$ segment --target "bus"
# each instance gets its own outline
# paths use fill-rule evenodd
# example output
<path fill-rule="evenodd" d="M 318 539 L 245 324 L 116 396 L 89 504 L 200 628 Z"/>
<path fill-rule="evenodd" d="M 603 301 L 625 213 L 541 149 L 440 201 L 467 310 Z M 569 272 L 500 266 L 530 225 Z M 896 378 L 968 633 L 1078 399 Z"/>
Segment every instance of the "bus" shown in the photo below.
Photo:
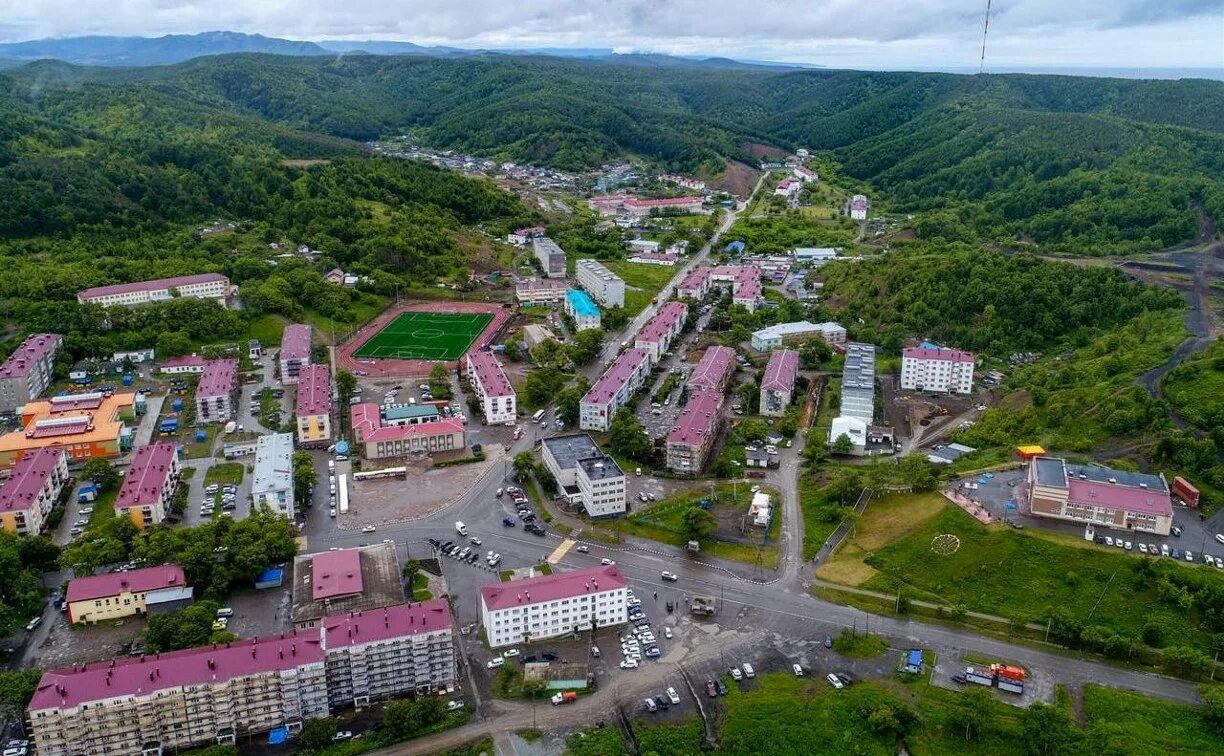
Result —
<path fill-rule="evenodd" d="M 541 409 L 536 411 L 532 417 L 532 423 L 539 423 L 545 415 L 545 410 Z"/>

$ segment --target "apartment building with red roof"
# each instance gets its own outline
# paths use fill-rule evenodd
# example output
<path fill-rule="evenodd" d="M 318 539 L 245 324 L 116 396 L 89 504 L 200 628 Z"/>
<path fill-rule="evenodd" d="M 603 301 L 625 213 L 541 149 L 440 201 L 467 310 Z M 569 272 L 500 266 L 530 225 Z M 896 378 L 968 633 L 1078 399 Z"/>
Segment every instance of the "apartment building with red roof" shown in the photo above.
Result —
<path fill-rule="evenodd" d="M 55 359 L 63 344 L 63 336 L 52 333 L 39 333 L 27 337 L 0 365 L 0 413 L 15 413 L 19 408 L 36 399 L 46 390 L 53 380 Z"/>
<path fill-rule="evenodd" d="M 299 446 L 315 446 L 328 444 L 332 438 L 332 426 L 331 417 L 333 409 L 332 381 L 329 367 L 324 364 L 311 364 L 302 366 L 299 371 L 297 383 L 295 413 L 297 440 Z"/>
<path fill-rule="evenodd" d="M 235 416 L 239 389 L 238 376 L 238 362 L 234 359 L 214 359 L 206 361 L 196 389 L 197 420 L 204 423 L 225 423 Z"/>
<path fill-rule="evenodd" d="M 634 344 L 635 348 L 644 349 L 650 356 L 652 364 L 658 364 L 663 354 L 667 352 L 676 338 L 680 335 L 688 314 L 688 306 L 680 301 L 669 301 L 663 305 L 655 315 L 643 327 L 637 334 Z"/>
<path fill-rule="evenodd" d="M 480 402 L 486 423 L 512 423 L 517 419 L 516 394 L 500 363 L 492 352 L 484 350 L 469 351 L 465 358 L 466 373 L 470 384 L 477 398 Z"/>
<path fill-rule="evenodd" d="M 0 483 L 0 526 L 6 531 L 21 536 L 40 534 L 46 518 L 56 503 L 69 479 L 66 454 L 60 448 L 50 447 L 36 450 L 22 458 L 13 469 L 7 479 Z"/>
<path fill-rule="evenodd" d="M 181 470 L 175 445 L 170 443 L 156 443 L 138 448 L 125 475 L 114 506 L 117 514 L 129 516 L 139 529 L 162 522 L 170 508 L 170 504 L 181 477 Z"/>
<path fill-rule="evenodd" d="M 631 348 L 621 353 L 588 391 L 580 402 L 580 426 L 582 430 L 607 431 L 617 410 L 626 405 L 634 393 L 643 385 L 650 374 L 651 364 L 649 353 L 645 349 Z"/>
<path fill-rule="evenodd" d="M 627 580 L 616 565 L 606 565 L 482 586 L 480 593 L 480 614 L 490 648 L 495 648 L 585 631 L 596 626 L 602 628 L 627 623 Z"/>
<path fill-rule="evenodd" d="M 282 384 L 292 384 L 297 382 L 301 368 L 312 363 L 312 327 L 307 324 L 291 324 L 286 326 L 283 332 L 281 345 L 278 355 L 278 370 Z"/>
<path fill-rule="evenodd" d="M 691 395 L 666 439 L 666 462 L 668 469 L 681 474 L 698 474 L 703 468 L 716 439 L 720 426 L 720 412 L 723 401 L 722 391 L 702 389 Z"/>
<path fill-rule="evenodd" d="M 793 350 L 774 350 L 771 355 L 761 382 L 760 397 L 760 414 L 768 416 L 782 417 L 791 403 L 799 368 L 799 353 Z"/>
<path fill-rule="evenodd" d="M 83 290 L 77 293 L 78 302 L 104 305 L 131 306 L 183 297 L 214 300 L 225 307 L 232 290 L 229 279 L 219 272 L 96 287 Z"/>

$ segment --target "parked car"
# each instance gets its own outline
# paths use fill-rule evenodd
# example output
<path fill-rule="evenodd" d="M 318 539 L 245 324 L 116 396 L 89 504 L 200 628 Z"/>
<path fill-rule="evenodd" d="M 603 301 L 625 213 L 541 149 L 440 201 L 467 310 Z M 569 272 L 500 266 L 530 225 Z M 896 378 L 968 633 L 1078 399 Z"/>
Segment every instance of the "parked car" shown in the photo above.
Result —
<path fill-rule="evenodd" d="M 634 669 L 638 668 L 639 664 L 636 660 L 632 659 L 626 659 L 621 661 L 619 665 L 620 669 Z"/>
<path fill-rule="evenodd" d="M 666 691 L 668 698 L 673 705 L 679 705 L 681 701 L 679 696 L 674 687 L 668 687 Z"/>
<path fill-rule="evenodd" d="M 460 700 L 453 700 L 447 703 L 447 711 L 455 711 L 464 708 L 464 702 Z"/>
<path fill-rule="evenodd" d="M 336 732 L 332 739 L 335 741 L 341 741 L 351 739 L 354 737 L 352 731 L 346 730 L 341 730 Z"/>
<path fill-rule="evenodd" d="M 730 674 L 734 681 L 742 681 L 743 677 L 742 671 L 737 667 L 732 667 L 730 670 Z"/>
<path fill-rule="evenodd" d="M 647 697 L 644 699 L 645 705 L 647 710 L 651 712 L 656 712 L 659 708 L 652 697 Z"/>
<path fill-rule="evenodd" d="M 673 582 L 678 581 L 678 576 L 674 573 L 667 571 L 661 571 L 661 577 L 663 580 Z"/>
<path fill-rule="evenodd" d="M 718 696 L 717 688 L 713 680 L 707 680 L 705 684 L 705 690 L 708 697 L 713 698 Z"/>
<path fill-rule="evenodd" d="M 799 677 L 804 676 L 805 673 L 803 667 L 797 663 L 792 665 L 792 669 L 795 676 Z"/>
<path fill-rule="evenodd" d="M 844 685 L 840 679 L 835 674 L 831 673 L 825 676 L 829 683 L 836 689 L 840 689 L 844 687 Z"/>

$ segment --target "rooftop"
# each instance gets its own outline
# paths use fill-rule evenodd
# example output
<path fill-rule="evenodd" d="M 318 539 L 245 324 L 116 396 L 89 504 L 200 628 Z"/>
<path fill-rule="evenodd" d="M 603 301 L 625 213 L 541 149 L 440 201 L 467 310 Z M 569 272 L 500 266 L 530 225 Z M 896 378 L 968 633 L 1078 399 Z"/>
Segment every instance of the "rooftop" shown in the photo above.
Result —
<path fill-rule="evenodd" d="M 296 413 L 298 417 L 321 415 L 330 413 L 332 407 L 331 384 L 330 370 L 327 365 L 317 364 L 303 366 L 300 370 L 297 391 Z"/>
<path fill-rule="evenodd" d="M 252 495 L 293 489 L 291 456 L 293 451 L 293 435 L 289 433 L 276 433 L 260 436 L 257 440 Z"/>
<path fill-rule="evenodd" d="M 756 338 L 765 340 L 812 333 L 828 334 L 835 332 L 843 332 L 844 330 L 839 324 L 830 322 L 817 324 L 806 321 L 798 321 L 794 322 L 781 323 L 768 326 L 757 331 L 752 334 Z"/>
<path fill-rule="evenodd" d="M 761 388 L 763 389 L 788 393 L 793 390 L 799 366 L 799 353 L 792 350 L 779 350 L 773 352 L 771 356 L 761 383 Z"/>
<path fill-rule="evenodd" d="M 1068 476 L 1100 483 L 1108 483 L 1120 486 L 1139 488 L 1146 488 L 1150 490 L 1167 492 L 1169 490 L 1164 479 L 1158 476 L 1138 472 L 1134 472 L 1093 465 L 1066 464 Z"/>
<path fill-rule="evenodd" d="M 20 511 L 30 509 L 51 473 L 56 469 L 64 453 L 59 448 L 43 448 L 23 457 L 13 469 L 8 479 L 0 484 L 0 511 Z"/>
<path fill-rule="evenodd" d="M 493 353 L 488 351 L 474 351 L 468 353 L 469 372 L 474 372 L 477 377 L 485 395 L 496 397 L 514 396 L 515 392 L 504 371 Z"/>
<path fill-rule="evenodd" d="M 845 409 L 847 398 L 874 402 L 875 352 L 874 344 L 850 343 L 847 348 L 842 381 L 842 405 Z"/>
<path fill-rule="evenodd" d="M 57 349 L 62 342 L 62 336 L 50 333 L 41 333 L 28 336 L 0 366 L 0 378 L 27 377 L 36 364 L 50 353 Z"/>
<path fill-rule="evenodd" d="M 234 359 L 218 359 L 214 360 L 207 360 L 197 385 L 197 397 L 217 397 L 229 394 L 237 386 L 237 378 L 238 362 Z"/>
<path fill-rule="evenodd" d="M 606 480 L 624 477 L 623 471 L 612 457 L 602 453 L 596 456 L 578 460 L 578 465 L 582 469 L 589 480 Z"/>
<path fill-rule="evenodd" d="M 1172 517 L 1172 503 L 1167 489 L 1157 490 L 1096 481 L 1076 477 L 1068 481 L 1068 501 L 1092 506 L 1113 508 L 1159 516 Z"/>
<path fill-rule="evenodd" d="M 589 390 L 581 401 L 590 404 L 607 404 L 627 384 L 631 377 L 644 361 L 649 361 L 649 356 L 644 349 L 632 348 L 622 352 Z"/>
<path fill-rule="evenodd" d="M 162 361 L 161 365 L 161 369 L 189 366 L 195 366 L 204 367 L 205 361 L 203 357 L 196 355 L 185 355 L 183 356 L 173 357 Z"/>
<path fill-rule="evenodd" d="M 678 417 L 677 422 L 667 436 L 667 444 L 680 444 L 690 446 L 699 446 L 710 437 L 716 424 L 723 397 L 720 393 L 710 390 L 700 390 L 691 396 Z"/>
<path fill-rule="evenodd" d="M 699 266 L 692 269 L 685 277 L 678 287 L 678 291 L 698 289 L 703 285 L 706 280 L 710 278 L 712 272 L 711 268 L 704 266 Z"/>
<path fill-rule="evenodd" d="M 223 282 L 228 283 L 228 279 L 225 275 L 218 273 L 205 273 L 193 275 L 89 288 L 78 293 L 78 297 L 87 299 L 143 291 L 153 291 L 177 287 L 214 282 Z"/>
<path fill-rule="evenodd" d="M 311 348 L 312 330 L 309 324 L 291 324 L 286 326 L 283 332 L 280 353 L 280 360 L 294 359 L 299 360 L 308 360 L 311 355 Z"/>
<path fill-rule="evenodd" d="M 669 253 L 647 252 L 641 252 L 628 257 L 629 261 L 640 260 L 656 260 L 668 262 L 675 262 L 679 259 L 675 254 Z"/>
<path fill-rule="evenodd" d="M 582 466 L 590 479 L 602 479 L 620 477 L 624 475 L 615 461 L 601 450 L 590 435 L 585 433 L 577 433 L 545 438 L 542 442 L 561 469 L 565 470 Z"/>
<path fill-rule="evenodd" d="M 562 278 L 528 278 L 516 282 L 516 291 L 521 291 L 526 292 L 530 291 L 566 289 L 570 286 L 570 282 Z"/>
<path fill-rule="evenodd" d="M 71 444 L 90 444 L 115 443 L 124 424 L 118 417 L 123 408 L 133 406 L 135 393 L 116 393 L 104 398 L 96 409 L 89 409 L 66 414 L 53 408 L 53 402 L 42 400 L 27 403 L 21 412 L 24 428 L 0 436 L 0 453 L 69 443 L 59 434 L 43 435 L 38 432 L 38 427 L 46 427 L 47 421 L 70 417 L 83 418 L 74 424 Z"/>
<path fill-rule="evenodd" d="M 683 302 L 669 301 L 662 306 L 654 317 L 650 319 L 636 336 L 636 340 L 648 343 L 655 343 L 660 341 L 666 333 L 672 330 L 687 317 L 688 308 Z"/>
<path fill-rule="evenodd" d="M 441 415 L 437 405 L 427 403 L 415 405 L 398 405 L 387 407 L 382 410 L 383 417 L 388 421 L 401 420 L 417 418 L 436 418 Z"/>
<path fill-rule="evenodd" d="M 118 510 L 158 502 L 165 483 L 170 474 L 177 453 L 174 443 L 158 443 L 140 447 L 136 451 L 129 469 L 125 475 L 114 506 Z"/>
<path fill-rule="evenodd" d="M 425 602 L 397 604 L 376 609 L 335 614 L 326 618 L 324 622 L 324 641 L 327 649 L 331 649 L 415 635 L 427 632 L 448 631 L 454 624 L 447 599 L 438 598 Z"/>
<path fill-rule="evenodd" d="M 337 551 L 322 552 L 315 555 L 311 561 L 311 587 L 313 601 L 360 593 L 363 588 L 360 553 L 358 549 L 342 549 Z"/>
<path fill-rule="evenodd" d="M 616 565 L 607 565 L 483 586 L 480 591 L 484 605 L 491 611 L 532 604 L 554 601 L 571 597 L 626 588 L 628 583 Z"/>
<path fill-rule="evenodd" d="M 315 621 L 337 612 L 366 611 L 404 603 L 404 593 L 399 561 L 393 544 L 379 543 L 369 546 L 332 552 L 322 552 L 294 557 L 291 618 L 294 624 Z M 333 577 L 324 580 L 325 588 L 319 594 L 316 576 L 325 572 Z M 345 568 L 343 573 L 330 570 Z"/>
<path fill-rule="evenodd" d="M 699 204 L 703 202 L 703 198 L 695 196 L 681 196 L 683 197 L 652 199 L 642 199 L 635 197 L 630 197 L 624 200 L 625 206 L 644 208 L 678 206 L 695 204 Z"/>
<path fill-rule="evenodd" d="M 687 383 L 690 387 L 713 390 L 720 390 L 727 377 L 734 368 L 734 361 L 735 353 L 732 348 L 721 346 L 711 346 L 704 353 L 690 375 Z"/>
<path fill-rule="evenodd" d="M 66 597 L 68 604 L 116 596 L 124 592 L 143 593 L 163 588 L 186 586 L 185 574 L 181 566 L 174 564 L 164 564 L 123 572 L 119 572 L 75 578 L 69 582 Z"/>
<path fill-rule="evenodd" d="M 594 302 L 586 292 L 578 289 L 569 289 L 566 293 L 566 299 L 573 310 L 581 317 L 599 317 L 600 311 Z"/>
<path fill-rule="evenodd" d="M 909 347 L 902 351 L 902 358 L 920 360 L 937 360 L 970 363 L 974 363 L 975 357 L 973 353 L 956 349 L 919 347 Z"/>

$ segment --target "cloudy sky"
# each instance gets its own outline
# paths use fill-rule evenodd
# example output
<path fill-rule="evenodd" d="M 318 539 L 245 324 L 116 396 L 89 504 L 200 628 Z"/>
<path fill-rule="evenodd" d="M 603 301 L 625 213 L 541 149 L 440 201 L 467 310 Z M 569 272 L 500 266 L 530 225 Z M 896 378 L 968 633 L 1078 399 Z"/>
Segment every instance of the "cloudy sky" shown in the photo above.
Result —
<path fill-rule="evenodd" d="M 386 39 L 481 48 L 578 47 L 800 62 L 855 68 L 977 67 L 986 0 L 343 0 L 0 0 L 0 41 L 96 34 L 152 36 L 222 29 L 298 39 Z M 1224 0 L 993 0 L 986 67 L 1224 67 Z"/>

